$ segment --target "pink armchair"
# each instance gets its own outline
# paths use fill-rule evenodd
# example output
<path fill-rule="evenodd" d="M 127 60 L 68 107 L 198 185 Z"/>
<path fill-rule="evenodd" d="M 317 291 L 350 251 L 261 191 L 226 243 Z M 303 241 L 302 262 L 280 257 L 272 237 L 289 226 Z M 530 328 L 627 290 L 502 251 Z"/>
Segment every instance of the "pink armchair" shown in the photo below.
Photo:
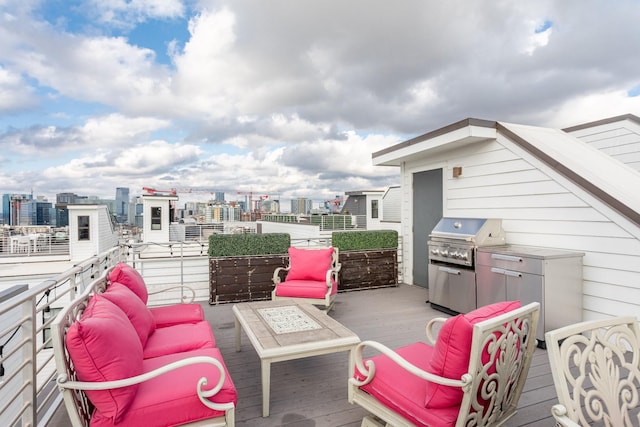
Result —
<path fill-rule="evenodd" d="M 348 397 L 350 402 L 361 406 L 370 413 L 363 421 L 362 426 L 370 427 L 387 425 L 400 426 L 460 427 L 473 425 L 503 426 L 515 412 L 527 374 L 536 342 L 535 336 L 538 322 L 539 304 L 534 302 L 522 308 L 517 300 L 498 303 L 447 319 L 440 318 L 432 319 L 427 326 L 427 338 L 430 343 L 418 342 L 393 350 L 375 341 L 364 341 L 357 346 L 352 356 L 355 373 L 348 383 Z M 381 353 L 373 357 L 363 358 L 364 348 Z M 436 339 L 434 334 L 440 324 Z"/>
<path fill-rule="evenodd" d="M 288 251 L 289 255 L 289 264 L 287 268 L 280 267 L 275 270 L 272 279 L 275 286 L 272 292 L 272 300 L 287 298 L 322 306 L 327 311 L 332 309 L 338 289 L 338 273 L 341 266 L 338 260 L 338 249 L 333 247 L 316 249 L 302 249 L 291 246 Z"/>

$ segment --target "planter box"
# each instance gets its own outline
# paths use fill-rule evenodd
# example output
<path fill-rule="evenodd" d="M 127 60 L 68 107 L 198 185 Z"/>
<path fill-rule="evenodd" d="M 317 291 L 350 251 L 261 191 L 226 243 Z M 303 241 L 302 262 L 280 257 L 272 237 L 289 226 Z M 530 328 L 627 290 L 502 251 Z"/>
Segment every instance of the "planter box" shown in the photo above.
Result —
<path fill-rule="evenodd" d="M 341 269 L 339 273 L 339 291 L 343 291 L 398 286 L 397 248 L 392 249 L 340 251 L 339 256 L 339 261 L 341 264 Z"/>
<path fill-rule="evenodd" d="M 209 257 L 209 267 L 210 289 L 209 304 L 250 301 L 269 300 L 273 289 L 272 279 L 274 270 L 278 267 L 286 267 L 288 263 L 288 255 L 264 255 L 213 257 Z"/>

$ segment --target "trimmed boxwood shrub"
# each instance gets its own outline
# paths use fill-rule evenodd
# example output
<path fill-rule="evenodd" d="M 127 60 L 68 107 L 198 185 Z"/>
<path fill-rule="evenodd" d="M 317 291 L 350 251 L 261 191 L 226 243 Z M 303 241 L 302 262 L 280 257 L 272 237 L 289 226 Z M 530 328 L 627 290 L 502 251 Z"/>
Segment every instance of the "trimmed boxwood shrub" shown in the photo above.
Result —
<path fill-rule="evenodd" d="M 332 245 L 341 251 L 356 250 L 385 249 L 390 249 L 397 248 L 398 244 L 398 233 L 394 230 L 371 230 L 367 231 L 336 231 L 332 233 Z"/>
<path fill-rule="evenodd" d="M 234 256 L 259 255 L 286 254 L 291 242 L 289 233 L 265 233 L 263 234 L 214 234 L 209 237 L 209 257 L 215 257 Z"/>

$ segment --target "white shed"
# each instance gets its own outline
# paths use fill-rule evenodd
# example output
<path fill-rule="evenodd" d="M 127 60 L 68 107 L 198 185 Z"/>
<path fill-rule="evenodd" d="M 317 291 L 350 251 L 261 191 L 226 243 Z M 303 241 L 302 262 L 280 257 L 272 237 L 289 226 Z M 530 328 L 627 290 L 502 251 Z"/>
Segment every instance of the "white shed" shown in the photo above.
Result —
<path fill-rule="evenodd" d="M 553 129 L 474 119 L 463 120 L 372 154 L 374 165 L 400 167 L 402 195 L 402 235 L 404 242 L 403 271 L 405 282 L 425 286 L 427 262 L 427 241 L 429 232 L 442 216 L 502 219 L 507 243 L 584 252 L 583 265 L 583 316 L 585 320 L 640 312 L 640 179 L 640 174 L 633 160 L 638 154 L 622 157 L 612 155 L 618 145 L 627 145 L 630 152 L 640 148 L 640 118 L 629 115 L 565 130 Z M 606 140 L 607 150 L 597 141 L 596 133 Z"/>

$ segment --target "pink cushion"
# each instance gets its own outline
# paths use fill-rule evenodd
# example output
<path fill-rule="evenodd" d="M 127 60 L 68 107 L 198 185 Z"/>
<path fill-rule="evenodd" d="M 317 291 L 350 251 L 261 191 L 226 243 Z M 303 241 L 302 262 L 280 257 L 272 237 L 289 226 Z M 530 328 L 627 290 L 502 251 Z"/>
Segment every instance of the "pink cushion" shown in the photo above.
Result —
<path fill-rule="evenodd" d="M 126 314 L 137 333 L 143 347 L 146 345 L 148 337 L 156 330 L 156 323 L 151 313 L 146 306 L 129 288 L 122 284 L 116 282 L 109 285 L 103 295 L 107 299 L 115 304 Z"/>
<path fill-rule="evenodd" d="M 148 301 L 148 292 L 144 281 L 141 275 L 132 267 L 120 261 L 109 274 L 108 279 L 110 283 L 117 282 L 123 284 L 133 291 L 142 301 L 146 305 Z"/>
<path fill-rule="evenodd" d="M 140 427 L 173 426 L 224 415 L 223 411 L 209 409 L 200 402 L 196 394 L 196 386 L 198 379 L 204 376 L 208 378 L 208 385 L 204 388 L 211 388 L 217 381 L 219 377 L 217 369 L 210 364 L 197 364 L 181 368 L 162 375 L 140 384 L 137 394 L 129 409 L 120 420 L 118 427 Z M 175 354 L 144 360 L 143 365 L 143 371 L 147 372 L 172 362 L 191 356 L 211 356 L 224 363 L 219 350 L 215 348 L 209 348 L 186 353 Z M 209 400 L 220 403 L 230 402 L 237 403 L 237 392 L 225 365 L 226 378 L 222 389 Z M 91 420 L 92 427 L 114 426 L 111 420 L 99 411 L 95 411 Z"/>
<path fill-rule="evenodd" d="M 287 280 L 282 282 L 276 286 L 276 296 L 284 297 L 307 298 L 317 298 L 321 299 L 325 297 L 329 289 L 327 286 L 325 281 L 299 280 Z M 337 286 L 334 284 L 331 289 L 331 296 L 337 292 Z"/>
<path fill-rule="evenodd" d="M 461 314 L 447 319 L 439 332 L 432 357 L 427 370 L 432 373 L 444 377 L 454 379 L 460 379 L 463 374 L 467 373 L 470 359 L 471 345 L 473 330 L 473 325 L 482 321 L 508 312 L 520 307 L 520 301 L 505 301 L 479 308 L 466 314 Z M 427 382 L 425 404 L 426 408 L 440 408 L 457 406 L 461 403 L 463 394 L 459 388 L 451 387 Z"/>
<path fill-rule="evenodd" d="M 194 304 L 177 304 L 165 306 L 149 307 L 149 311 L 155 320 L 156 328 L 160 328 L 170 326 L 177 324 L 194 323 L 204 320 L 204 313 L 201 305 L 193 303 Z"/>
<path fill-rule="evenodd" d="M 210 348 L 215 347 L 215 340 L 209 323 L 205 321 L 201 321 L 193 324 L 179 324 L 163 328 L 159 328 L 150 336 L 143 350 L 143 356 L 145 359 L 204 348 Z"/>
<path fill-rule="evenodd" d="M 115 305 L 101 295 L 94 295 L 90 300 L 79 321 L 73 323 L 66 334 L 65 343 L 77 374 L 78 380 L 91 382 L 116 380 L 142 374 L 142 348 L 138 335 L 125 314 Z M 135 385 L 111 390 L 85 391 L 88 397 L 96 408 L 113 423 L 118 422 L 135 397 L 138 386 Z"/>
<path fill-rule="evenodd" d="M 425 381 L 403 369 L 385 355 L 379 355 L 372 358 L 375 364 L 375 375 L 373 380 L 360 388 L 372 395 L 385 406 L 417 425 L 436 427 L 454 427 L 458 414 L 458 409 L 454 407 L 435 409 L 426 408 L 424 404 L 426 388 Z M 419 342 L 395 350 L 398 354 L 414 365 L 421 369 L 426 370 L 434 349 L 425 343 Z M 362 375 L 356 372 L 356 378 L 363 379 Z"/>
<path fill-rule="evenodd" d="M 289 255 L 289 261 L 290 269 L 285 280 L 307 280 L 326 281 L 326 276 L 327 272 L 331 267 L 331 263 L 332 255 L 334 251 L 333 247 L 326 249 L 299 249 L 295 247 L 290 247 L 288 251 Z"/>

